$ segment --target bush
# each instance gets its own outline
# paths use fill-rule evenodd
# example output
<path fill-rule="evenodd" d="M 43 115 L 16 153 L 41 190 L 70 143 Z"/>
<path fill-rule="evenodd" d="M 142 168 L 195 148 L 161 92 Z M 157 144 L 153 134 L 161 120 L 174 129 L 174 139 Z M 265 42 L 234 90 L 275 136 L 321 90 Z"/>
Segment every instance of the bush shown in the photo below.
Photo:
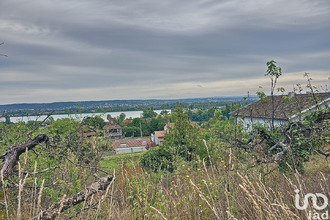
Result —
<path fill-rule="evenodd" d="M 174 170 L 173 161 L 174 156 L 173 155 L 169 150 L 170 149 L 166 148 L 160 147 L 162 148 L 153 148 L 151 149 L 142 156 L 141 161 L 141 165 L 153 171 L 167 170 L 171 172 Z"/>

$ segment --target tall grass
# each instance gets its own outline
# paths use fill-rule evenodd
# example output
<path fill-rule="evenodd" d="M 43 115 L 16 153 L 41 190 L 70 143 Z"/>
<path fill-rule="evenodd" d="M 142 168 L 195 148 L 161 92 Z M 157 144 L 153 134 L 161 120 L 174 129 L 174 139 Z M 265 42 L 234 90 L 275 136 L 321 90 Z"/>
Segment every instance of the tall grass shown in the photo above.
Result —
<path fill-rule="evenodd" d="M 219 162 L 213 161 L 213 167 L 208 167 L 202 161 L 191 164 L 182 162 L 181 169 L 172 174 L 164 172 L 162 173 L 149 173 L 144 170 L 139 165 L 124 168 L 117 177 L 113 196 L 112 213 L 113 219 L 261 219 L 308 219 L 308 212 L 313 211 L 310 205 L 307 211 L 301 211 L 295 208 L 294 204 L 295 189 L 299 188 L 303 193 L 323 193 L 329 197 L 329 182 L 328 178 L 330 171 L 325 174 L 318 172 L 307 173 L 303 175 L 296 173 L 288 176 L 275 171 L 262 178 L 259 168 L 252 169 L 244 173 L 230 168 L 220 161 Z"/>
<path fill-rule="evenodd" d="M 264 176 L 259 167 L 248 169 L 234 156 L 230 150 L 226 156 L 217 160 L 213 158 L 211 166 L 207 166 L 203 160 L 188 162 L 181 161 L 178 165 L 179 169 L 172 173 L 166 172 L 149 172 L 141 167 L 138 162 L 129 160 L 129 165 L 123 161 L 118 173 L 113 170 L 108 170 L 115 174 L 115 178 L 106 189 L 95 194 L 85 202 L 62 213 L 60 205 L 56 219 L 192 219 L 254 219 L 258 220 L 279 219 L 308 219 L 308 211 L 314 211 L 311 206 L 305 211 L 301 211 L 295 208 L 294 203 L 295 189 L 299 189 L 302 197 L 307 193 L 322 193 L 330 197 L 329 180 L 330 171 L 329 166 L 322 158 L 316 158 L 306 166 L 306 174 L 300 174 L 294 171 L 289 175 L 280 174 L 277 170 Z M 48 198 L 46 191 L 48 187 L 44 178 L 38 185 L 37 177 L 33 175 L 31 180 L 32 188 L 26 188 L 27 174 L 23 175 L 23 169 L 19 164 L 19 186 L 16 193 L 12 192 L 4 197 L 10 198 L 4 202 L 9 205 L 6 211 L 7 219 L 29 219 L 37 216 L 54 202 Z M 74 194 L 71 190 L 67 189 L 59 198 L 60 202 Z M 88 185 L 94 179 L 87 179 L 89 181 L 81 184 L 81 189 Z M 18 200 L 11 199 L 10 195 L 17 195 Z M 34 174 L 37 170 L 37 163 L 35 163 Z M 316 164 L 320 169 L 314 170 Z M 79 170 L 71 170 L 71 172 L 79 172 Z"/>

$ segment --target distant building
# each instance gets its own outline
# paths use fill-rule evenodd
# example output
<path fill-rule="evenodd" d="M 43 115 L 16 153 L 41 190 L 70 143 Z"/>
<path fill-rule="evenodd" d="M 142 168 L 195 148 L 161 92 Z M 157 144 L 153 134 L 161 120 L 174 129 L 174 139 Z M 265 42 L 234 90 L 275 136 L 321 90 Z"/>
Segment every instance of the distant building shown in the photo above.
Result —
<path fill-rule="evenodd" d="M 117 154 L 118 153 L 129 153 L 134 152 L 145 151 L 149 149 L 151 147 L 155 146 L 155 145 L 151 140 L 150 138 L 135 138 L 126 140 L 125 139 L 119 140 L 114 140 L 113 143 L 113 147 Z"/>
<path fill-rule="evenodd" d="M 298 121 L 303 120 L 307 112 L 314 111 L 321 108 L 329 107 L 330 103 L 330 92 L 325 93 L 312 94 L 310 93 L 305 94 L 301 94 L 289 93 L 288 95 L 284 95 L 274 96 L 274 126 L 285 124 L 291 121 Z M 230 113 L 231 116 L 236 117 L 237 121 L 242 121 L 246 127 L 251 128 L 252 123 L 260 123 L 266 125 L 270 125 L 272 120 L 272 111 L 273 109 L 271 96 L 269 96 L 263 99 Z"/>
<path fill-rule="evenodd" d="M 152 141 L 156 144 L 154 145 L 160 146 L 162 145 L 164 141 L 164 137 L 166 133 L 166 131 L 164 130 L 160 131 L 155 131 L 152 135 L 151 133 L 151 137 Z"/>
<path fill-rule="evenodd" d="M 120 139 L 124 138 L 123 131 L 122 132 L 122 127 L 112 118 L 110 118 L 108 124 L 103 127 L 103 130 L 105 130 L 105 137 L 112 139 Z"/>
<path fill-rule="evenodd" d="M 151 140 L 158 146 L 164 145 L 163 144 L 164 140 L 166 133 L 167 133 L 172 129 L 175 127 L 175 123 L 166 123 L 164 126 L 164 130 L 159 131 L 155 131 L 152 135 L 151 133 Z M 195 122 L 191 122 L 191 126 L 192 125 L 199 128 L 199 125 Z"/>
<path fill-rule="evenodd" d="M 164 130 L 159 131 L 155 131 L 152 135 L 151 133 L 151 140 L 156 144 L 154 145 L 161 146 L 163 144 L 164 140 L 165 134 L 168 133 L 169 129 L 175 128 L 174 127 L 174 123 L 167 123 L 166 125 L 165 123 Z"/>

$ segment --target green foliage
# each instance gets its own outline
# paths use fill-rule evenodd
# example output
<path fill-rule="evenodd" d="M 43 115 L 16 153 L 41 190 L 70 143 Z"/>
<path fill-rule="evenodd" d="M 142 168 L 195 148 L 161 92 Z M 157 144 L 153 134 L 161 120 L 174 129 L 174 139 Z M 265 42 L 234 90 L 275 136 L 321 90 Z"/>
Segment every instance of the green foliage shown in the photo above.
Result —
<path fill-rule="evenodd" d="M 263 87 L 259 86 L 259 89 L 256 93 L 260 100 L 263 100 L 267 97 L 265 93 L 261 90 L 262 88 Z"/>
<path fill-rule="evenodd" d="M 269 76 L 271 78 L 275 79 L 275 80 L 279 78 L 282 74 L 282 70 L 281 67 L 276 66 L 276 62 L 273 60 L 266 62 L 267 68 L 267 74 L 266 72 L 265 76 Z"/>
<path fill-rule="evenodd" d="M 301 172 L 304 172 L 304 166 L 305 162 L 309 161 L 311 155 L 320 150 L 325 146 L 329 146 L 330 142 L 329 138 L 330 134 L 329 129 L 322 129 L 321 121 L 325 121 L 329 118 L 330 112 L 329 108 L 325 108 L 317 111 L 308 113 L 302 122 L 295 126 L 290 130 L 291 146 L 291 151 L 288 153 L 280 164 L 280 169 L 283 171 L 288 171 L 289 169 L 288 165 L 296 169 Z M 318 129 L 314 129 L 314 127 L 318 127 Z M 324 123 L 329 123 L 329 119 L 328 121 Z"/>
<path fill-rule="evenodd" d="M 123 127 L 123 132 L 125 135 L 125 137 L 133 137 L 140 136 L 140 127 L 133 126 L 129 125 L 131 126 L 127 126 Z"/>
<path fill-rule="evenodd" d="M 123 128 L 123 133 L 124 131 L 126 137 L 130 137 L 134 136 L 137 137 L 141 136 L 141 132 L 143 137 L 144 136 L 148 136 L 155 131 L 163 130 L 164 126 L 168 121 L 169 120 L 167 115 L 159 115 L 159 116 L 151 118 L 146 119 L 144 118 L 135 118 L 129 123 L 125 126 Z"/>
<path fill-rule="evenodd" d="M 199 123 L 203 122 L 207 122 L 208 120 L 214 116 L 215 108 L 212 108 L 204 111 L 201 109 L 199 109 L 195 112 L 193 112 L 189 109 L 186 113 L 191 121 L 199 122 Z"/>
<path fill-rule="evenodd" d="M 34 135 L 41 131 L 36 127 L 27 126 L 24 122 L 20 122 L 7 124 L 3 122 L 0 122 L 0 147 L 5 147 L 0 149 L 2 150 L 0 151 L 5 151 L 7 147 L 11 146 L 11 145 L 23 143 L 26 139 L 27 134 Z"/>
<path fill-rule="evenodd" d="M 9 115 L 5 115 L 5 122 L 6 124 L 10 124 L 11 123 L 10 116 Z"/>
<path fill-rule="evenodd" d="M 124 121 L 126 117 L 127 116 L 123 113 L 121 113 L 118 118 L 118 122 L 122 127 L 124 125 Z"/>
<path fill-rule="evenodd" d="M 155 110 L 152 108 L 150 108 L 148 109 L 143 110 L 143 118 L 152 118 L 157 116 L 157 113 L 153 111 Z"/>
<path fill-rule="evenodd" d="M 156 172 L 162 170 L 167 170 L 173 173 L 174 167 L 173 161 L 174 157 L 173 152 L 171 152 L 169 148 L 165 147 L 161 147 L 159 148 L 153 148 L 151 149 L 142 156 L 140 161 L 142 166 L 143 166 L 151 170 Z"/>
<path fill-rule="evenodd" d="M 83 122 L 82 120 L 82 125 L 86 126 L 87 127 L 87 131 L 85 132 L 93 131 L 102 130 L 102 129 L 106 124 L 106 123 L 102 117 L 97 115 L 96 116 L 92 116 L 84 118 Z"/>
<path fill-rule="evenodd" d="M 135 153 L 116 154 L 111 156 L 105 157 L 102 158 L 100 162 L 100 166 L 112 172 L 113 170 L 114 169 L 119 170 L 122 166 L 129 167 L 134 167 L 134 165 L 139 163 L 141 155 L 145 153 L 137 152 L 133 152 Z"/>
<path fill-rule="evenodd" d="M 202 137 L 201 133 L 197 124 L 193 124 L 188 118 L 187 114 L 184 113 L 182 108 L 178 107 L 174 113 L 173 112 L 174 127 L 170 129 L 168 134 L 166 134 L 164 144 L 160 147 L 156 149 L 151 149 L 148 153 L 144 154 L 141 160 L 141 164 L 145 167 L 155 171 L 162 170 L 167 170 L 171 172 L 176 168 L 178 162 L 182 160 L 185 161 L 189 161 L 196 160 L 196 158 L 207 158 L 207 153 L 205 148 L 202 142 Z"/>
<path fill-rule="evenodd" d="M 257 146 L 260 149 L 259 154 L 259 160 L 267 160 L 274 155 L 285 150 L 280 147 L 274 148 L 271 152 L 270 149 L 280 142 L 288 148 L 283 155 L 277 158 L 278 167 L 281 172 L 292 172 L 292 169 L 297 170 L 300 172 L 304 172 L 304 166 L 305 162 L 309 161 L 310 156 L 319 150 L 323 146 L 329 143 L 329 139 L 325 138 L 329 136 L 329 131 L 326 129 L 314 129 L 314 127 L 320 127 L 317 121 L 321 118 L 327 118 L 329 113 L 329 109 L 324 109 L 307 114 L 304 120 L 296 123 L 292 123 L 288 125 L 284 125 L 281 127 L 276 127 L 272 130 L 267 126 L 260 124 L 254 124 L 250 136 L 257 137 L 260 141 Z M 251 154 L 255 154 L 256 150 L 255 148 Z"/>
<path fill-rule="evenodd" d="M 59 119 L 52 123 L 51 127 L 47 131 L 47 133 L 51 139 L 51 142 L 57 144 L 48 146 L 48 148 L 52 149 L 57 151 L 57 154 L 50 155 L 50 157 L 56 158 L 60 159 L 68 155 L 69 152 L 74 152 L 81 161 L 86 155 L 91 153 L 90 151 L 91 147 L 91 143 L 87 142 L 80 142 L 81 138 L 77 134 L 83 132 L 81 124 L 78 120 L 71 118 L 62 118 L 64 119 Z"/>
<path fill-rule="evenodd" d="M 52 125 L 49 130 L 50 133 L 53 134 L 59 135 L 63 137 L 66 137 L 74 135 L 77 131 L 79 127 L 80 123 L 76 120 L 72 118 L 63 118 L 61 119 L 57 119 L 54 123 L 53 121 Z"/>
<path fill-rule="evenodd" d="M 192 123 L 188 118 L 188 116 L 184 113 L 182 108 L 178 107 L 174 113 L 173 112 L 174 127 L 169 129 L 169 133 L 165 136 L 164 147 L 173 148 L 178 155 L 182 157 L 186 160 L 189 161 L 194 158 L 195 154 L 202 153 L 203 144 L 202 141 L 201 132 L 199 131 L 199 127 L 196 123 Z"/>

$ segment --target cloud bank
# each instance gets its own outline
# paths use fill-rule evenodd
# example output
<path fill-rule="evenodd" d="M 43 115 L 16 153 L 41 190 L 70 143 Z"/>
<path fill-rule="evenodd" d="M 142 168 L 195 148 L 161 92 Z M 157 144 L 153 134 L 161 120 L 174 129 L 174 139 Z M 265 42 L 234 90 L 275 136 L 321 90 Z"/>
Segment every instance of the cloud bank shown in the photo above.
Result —
<path fill-rule="evenodd" d="M 283 70 L 283 75 L 278 84 L 290 91 L 295 83 L 304 83 L 303 72 L 310 72 L 315 84 L 319 86 L 329 85 L 330 67 L 330 4 L 328 0 L 277 1 L 249 0 L 178 0 L 158 1 L 136 0 L 115 1 L 111 0 L 65 0 L 51 1 L 1 0 L 0 5 L 0 42 L 6 42 L 0 48 L 0 54 L 5 54 L 9 57 L 0 57 L 0 104 L 24 102 L 45 102 L 116 99 L 169 98 L 219 96 L 253 94 L 261 84 L 267 92 L 269 81 L 265 76 L 267 60 L 276 60 Z"/>

